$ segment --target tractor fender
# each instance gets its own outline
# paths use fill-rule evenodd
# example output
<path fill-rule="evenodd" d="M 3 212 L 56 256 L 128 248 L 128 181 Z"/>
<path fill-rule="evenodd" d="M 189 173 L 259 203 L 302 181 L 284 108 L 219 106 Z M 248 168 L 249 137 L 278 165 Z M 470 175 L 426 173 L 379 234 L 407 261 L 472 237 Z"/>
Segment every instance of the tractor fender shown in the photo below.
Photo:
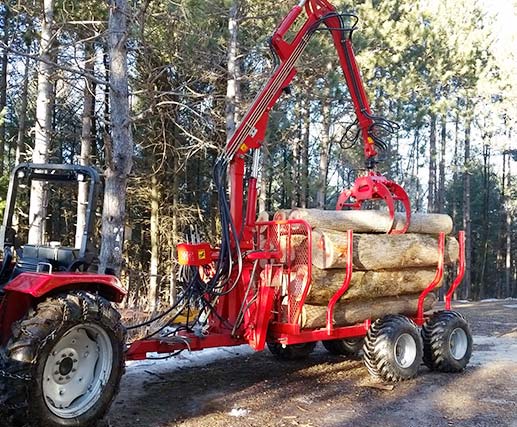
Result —
<path fill-rule="evenodd" d="M 109 300 L 118 303 L 122 301 L 126 293 L 119 281 L 115 276 L 98 274 L 74 272 L 61 272 L 49 274 L 28 272 L 19 275 L 5 286 L 4 292 L 15 292 L 30 295 L 32 298 L 39 299 L 49 294 L 62 289 L 79 289 L 83 288 L 90 291 L 97 291 Z"/>
<path fill-rule="evenodd" d="M 48 295 L 69 290 L 78 290 L 82 289 L 98 293 L 112 302 L 121 303 L 126 293 L 116 276 L 87 273 L 39 273 L 27 272 L 19 275 L 6 285 L 3 289 L 4 295 L 1 301 L 0 310 L 0 343 L 4 344 L 10 335 L 11 325 L 23 317 L 36 301 Z"/>

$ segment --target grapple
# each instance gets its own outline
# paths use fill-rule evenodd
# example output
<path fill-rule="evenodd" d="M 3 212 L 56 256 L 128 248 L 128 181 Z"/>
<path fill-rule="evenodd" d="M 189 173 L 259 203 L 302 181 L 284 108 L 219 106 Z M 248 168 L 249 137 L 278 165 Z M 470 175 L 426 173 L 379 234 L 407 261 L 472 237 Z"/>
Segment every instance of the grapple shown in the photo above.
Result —
<path fill-rule="evenodd" d="M 411 210 L 409 198 L 405 190 L 399 185 L 394 182 L 389 180 L 379 173 L 374 171 L 370 170 L 367 175 L 358 177 L 351 188 L 346 190 L 341 193 L 337 201 L 336 210 L 340 210 L 346 207 L 353 209 L 361 209 L 364 202 L 368 200 L 384 200 L 387 206 L 390 218 L 390 223 L 387 233 L 392 234 L 402 234 L 406 232 L 409 226 L 411 217 Z M 403 228 L 399 229 L 395 229 L 395 206 L 397 201 L 401 202 L 405 210 L 405 223 Z"/>

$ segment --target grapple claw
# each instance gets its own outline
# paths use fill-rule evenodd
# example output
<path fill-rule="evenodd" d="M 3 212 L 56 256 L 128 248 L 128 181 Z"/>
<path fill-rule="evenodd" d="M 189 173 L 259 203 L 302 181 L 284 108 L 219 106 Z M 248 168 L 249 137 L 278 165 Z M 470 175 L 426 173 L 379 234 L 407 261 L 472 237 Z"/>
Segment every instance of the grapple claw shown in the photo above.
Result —
<path fill-rule="evenodd" d="M 384 200 L 387 206 L 390 218 L 390 225 L 387 234 L 402 234 L 407 231 L 410 223 L 411 215 L 411 208 L 408 195 L 402 187 L 394 182 L 387 179 L 379 173 L 371 171 L 368 175 L 357 178 L 352 188 L 343 191 L 340 195 L 336 206 L 336 210 L 340 210 L 346 207 L 354 209 L 361 209 L 363 202 L 367 200 L 376 200 L 380 199 Z M 404 207 L 406 220 L 403 228 L 399 230 L 394 229 L 395 221 L 395 201 L 400 201 Z"/>
<path fill-rule="evenodd" d="M 404 207 L 405 213 L 405 222 L 404 227 L 400 230 L 392 230 L 390 234 L 404 234 L 408 229 L 410 224 L 411 216 L 411 208 L 409 198 L 406 192 L 400 185 L 388 180 L 386 185 L 393 196 L 394 199 L 401 202 Z"/>

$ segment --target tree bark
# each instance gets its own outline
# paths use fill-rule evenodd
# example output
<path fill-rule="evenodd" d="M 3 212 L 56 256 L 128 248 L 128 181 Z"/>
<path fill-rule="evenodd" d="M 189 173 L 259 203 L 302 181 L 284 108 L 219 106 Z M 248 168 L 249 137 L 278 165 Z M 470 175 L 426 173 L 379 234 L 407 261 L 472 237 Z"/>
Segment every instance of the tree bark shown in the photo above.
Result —
<path fill-rule="evenodd" d="M 320 209 L 324 209 L 326 204 L 326 184 L 328 172 L 330 141 L 330 127 L 331 123 L 330 110 L 330 91 L 329 86 L 327 86 L 322 100 L 322 130 L 320 138 L 320 153 L 318 177 L 317 190 L 317 207 Z"/>
<path fill-rule="evenodd" d="M 454 152 L 452 164 L 453 166 L 453 185 L 457 184 L 459 177 L 458 170 L 459 164 L 458 159 L 460 148 L 459 125 L 460 118 L 458 111 L 455 118 L 455 135 Z M 452 195 L 452 216 L 455 220 L 457 217 L 459 206 L 459 201 L 457 192 L 453 190 Z"/>
<path fill-rule="evenodd" d="M 159 184 L 156 171 L 151 178 L 151 203 L 150 226 L 151 255 L 150 264 L 150 275 L 148 299 L 148 308 L 150 312 L 154 312 L 157 306 L 159 291 L 158 269 L 159 263 L 159 202 L 160 198 L 159 189 Z"/>
<path fill-rule="evenodd" d="M 437 212 L 441 213 L 445 213 L 445 171 L 447 135 L 447 116 L 445 113 L 442 118 L 441 129 L 440 151 L 439 172 L 438 188 L 436 196 L 436 207 Z"/>
<path fill-rule="evenodd" d="M 229 36 L 227 57 L 228 57 L 227 69 L 228 73 L 226 103 L 226 120 L 227 142 L 235 132 L 238 119 L 237 109 L 237 105 L 240 99 L 240 66 L 238 58 L 238 52 L 239 48 L 238 43 L 240 0 L 233 0 L 229 13 L 228 26 Z"/>
<path fill-rule="evenodd" d="M 465 265 L 464 286 L 462 287 L 464 291 L 464 298 L 466 299 L 470 298 L 471 292 L 471 250 L 472 246 L 471 239 L 472 235 L 471 230 L 471 209 L 470 205 L 471 201 L 470 192 L 470 143 L 471 123 L 471 119 L 468 117 L 465 128 L 464 153 L 463 187 L 463 228 L 465 232 L 465 253 L 466 251 Z"/>
<path fill-rule="evenodd" d="M 430 148 L 429 167 L 428 197 L 428 203 L 427 212 L 435 212 L 436 206 L 436 159 L 437 155 L 436 146 L 436 115 L 432 114 L 431 116 L 430 129 L 429 150 Z"/>
<path fill-rule="evenodd" d="M 512 218 L 511 201 L 510 197 L 508 193 L 511 187 L 511 168 L 510 170 L 511 157 L 509 153 L 507 157 L 506 178 L 507 181 L 505 198 L 506 210 L 506 223 L 505 268 L 505 277 L 504 296 L 508 297 L 512 296 L 511 291 L 512 251 Z"/>
<path fill-rule="evenodd" d="M 397 297 L 387 297 L 368 300 L 337 304 L 334 311 L 334 326 L 343 326 L 355 324 L 368 319 L 376 320 L 390 314 L 401 314 L 411 316 L 416 315 L 419 294 L 413 294 Z M 301 321 L 303 328 L 321 328 L 326 326 L 326 307 L 322 306 L 304 305 Z M 436 297 L 431 293 L 426 298 L 424 302 L 424 310 L 426 311 L 431 309 L 436 301 Z"/>
<path fill-rule="evenodd" d="M 304 97 L 301 101 L 301 127 L 302 125 L 301 134 L 301 166 L 300 189 L 300 207 L 304 208 L 308 207 L 309 193 L 309 150 L 310 128 L 310 107 L 309 96 Z M 311 89 L 307 81 L 306 84 L 306 90 L 308 91 Z"/>
<path fill-rule="evenodd" d="M 133 140 L 132 136 L 129 103 L 127 49 L 128 28 L 127 23 L 130 11 L 126 0 L 111 0 L 109 22 L 110 86 L 111 128 L 111 160 L 107 166 L 106 173 L 103 216 L 102 225 L 102 243 L 100 257 L 100 271 L 105 273 L 108 268 L 115 274 L 120 274 L 122 263 L 122 254 L 126 209 L 126 193 L 127 179 L 132 167 Z"/>
<path fill-rule="evenodd" d="M 482 226 L 483 233 L 482 237 L 483 241 L 482 246 L 482 256 L 478 281 L 479 285 L 478 290 L 478 299 L 482 299 L 486 297 L 487 287 L 485 281 L 487 263 L 489 239 L 489 215 L 490 193 L 489 189 L 490 177 L 490 147 L 486 143 L 483 147 L 483 199 L 483 211 L 482 218 L 483 228 Z"/>
<path fill-rule="evenodd" d="M 174 173 L 173 177 L 172 194 L 172 210 L 173 214 L 172 227 L 172 233 L 173 243 L 171 252 L 173 256 L 172 259 L 177 260 L 177 252 L 176 248 L 178 240 L 178 211 L 179 201 L 178 197 L 179 191 L 179 177 L 177 172 L 178 168 L 178 156 L 177 152 L 173 152 L 173 169 Z M 171 306 L 177 303 L 178 283 L 176 272 L 177 270 L 176 263 L 173 263 L 171 269 L 170 286 L 169 301 Z"/>
<path fill-rule="evenodd" d="M 354 232 L 363 233 L 385 233 L 389 230 L 390 222 L 388 213 L 384 211 L 372 210 L 368 210 L 354 211 L 356 210 L 343 211 L 311 209 L 292 209 L 289 219 L 301 219 L 305 220 L 314 228 L 333 229 L 331 230 L 345 231 L 351 228 Z M 437 234 L 441 232 L 450 233 L 453 227 L 452 220 L 448 215 L 432 214 L 422 214 L 414 213 L 411 217 L 411 222 L 407 233 L 433 234 Z M 396 213 L 394 230 L 401 230 L 405 223 L 405 215 Z"/>
<path fill-rule="evenodd" d="M 400 269 L 418 267 L 432 267 L 438 264 L 438 237 L 427 235 L 406 233 L 402 235 L 370 234 L 354 234 L 353 269 L 364 270 Z M 328 230 L 316 229 L 312 233 L 312 264 L 318 268 L 325 269 L 345 268 L 348 249 L 348 239 L 345 233 Z M 457 260 L 459 252 L 459 246 L 457 240 L 452 237 L 447 237 L 444 258 L 445 263 L 451 263 Z"/>
<path fill-rule="evenodd" d="M 267 206 L 268 198 L 268 186 L 271 178 L 270 175 L 270 166 L 269 164 L 271 160 L 269 154 L 268 148 L 262 149 L 261 168 L 260 184 L 260 188 L 258 200 L 258 211 L 265 211 L 269 208 Z M 264 146 L 266 143 L 264 140 Z"/>
<path fill-rule="evenodd" d="M 408 269 L 398 270 L 364 271 L 354 271 L 348 289 L 340 300 L 361 300 L 417 293 L 425 290 L 435 277 L 436 269 L 432 268 Z M 334 294 L 342 287 L 346 274 L 346 269 L 323 270 L 312 267 L 312 273 L 311 288 L 306 300 L 306 304 L 319 305 L 327 305 Z M 295 273 L 308 270 L 306 266 L 299 266 Z"/>
<path fill-rule="evenodd" d="M 35 141 L 32 159 L 33 163 L 44 163 L 48 162 L 51 139 L 53 120 L 54 91 L 53 87 L 54 69 L 52 63 L 54 56 L 54 0 L 43 0 L 43 14 L 41 23 L 40 60 L 38 67 L 38 83 L 36 107 Z M 45 226 L 44 222 L 46 215 L 44 182 L 34 181 L 31 187 L 28 244 L 42 244 Z"/>
<path fill-rule="evenodd" d="M 301 179 L 300 166 L 300 159 L 301 137 L 300 115 L 298 112 L 297 117 L 298 125 L 297 134 L 293 140 L 292 145 L 292 157 L 290 166 L 291 170 L 291 188 L 290 195 L 288 195 L 288 199 L 290 196 L 290 205 L 293 209 L 299 206 L 300 202 L 300 183 Z M 301 103 L 301 99 L 297 99 L 297 104 Z"/>
<path fill-rule="evenodd" d="M 8 50 L 3 48 L 1 60 L 0 83 L 0 175 L 3 175 L 4 171 L 4 152 L 6 144 L 6 135 L 5 118 L 7 102 L 7 77 L 8 55 Z M 10 10 L 8 4 L 4 3 L 3 31 L 2 42 L 4 46 L 9 46 L 9 30 Z"/>
<path fill-rule="evenodd" d="M 22 88 L 20 103 L 20 107 L 18 113 L 18 129 L 15 159 L 15 165 L 25 161 L 26 146 L 25 142 L 27 123 L 28 91 L 28 86 L 30 74 L 30 57 L 25 57 L 25 67 Z"/>
<path fill-rule="evenodd" d="M 81 150 L 79 160 L 80 165 L 89 165 L 91 162 L 91 156 L 92 146 L 94 142 L 94 131 L 93 126 L 94 120 L 95 86 L 91 79 L 84 78 L 83 101 L 82 123 L 81 140 Z M 75 247 L 80 248 L 86 224 L 86 218 L 89 182 L 80 182 L 78 186 L 77 220 L 75 242 Z M 84 50 L 85 58 L 85 71 L 89 74 L 94 74 L 95 50 L 92 42 L 85 42 Z"/>

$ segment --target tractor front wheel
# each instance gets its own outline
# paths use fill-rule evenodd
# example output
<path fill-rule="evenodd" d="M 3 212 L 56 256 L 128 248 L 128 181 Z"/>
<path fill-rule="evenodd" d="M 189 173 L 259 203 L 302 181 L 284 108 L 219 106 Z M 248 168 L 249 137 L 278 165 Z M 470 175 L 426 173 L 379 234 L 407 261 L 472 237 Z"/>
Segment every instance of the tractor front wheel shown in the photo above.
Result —
<path fill-rule="evenodd" d="M 376 320 L 371 326 L 366 336 L 363 350 L 365 365 L 372 376 L 388 381 L 395 382 L 412 378 L 416 376 L 418 368 L 422 361 L 423 351 L 423 346 L 419 331 L 414 322 L 402 315 L 389 315 L 381 319 Z"/>
<path fill-rule="evenodd" d="M 6 374 L 4 404 L 8 425 L 14 426 L 23 425 L 34 427 L 91 427 L 104 416 L 117 392 L 124 369 L 123 349 L 125 337 L 125 330 L 120 321 L 120 316 L 106 299 L 87 292 L 74 292 L 48 299 L 37 306 L 35 310 L 13 327 L 13 334 L 1 363 Z"/>

